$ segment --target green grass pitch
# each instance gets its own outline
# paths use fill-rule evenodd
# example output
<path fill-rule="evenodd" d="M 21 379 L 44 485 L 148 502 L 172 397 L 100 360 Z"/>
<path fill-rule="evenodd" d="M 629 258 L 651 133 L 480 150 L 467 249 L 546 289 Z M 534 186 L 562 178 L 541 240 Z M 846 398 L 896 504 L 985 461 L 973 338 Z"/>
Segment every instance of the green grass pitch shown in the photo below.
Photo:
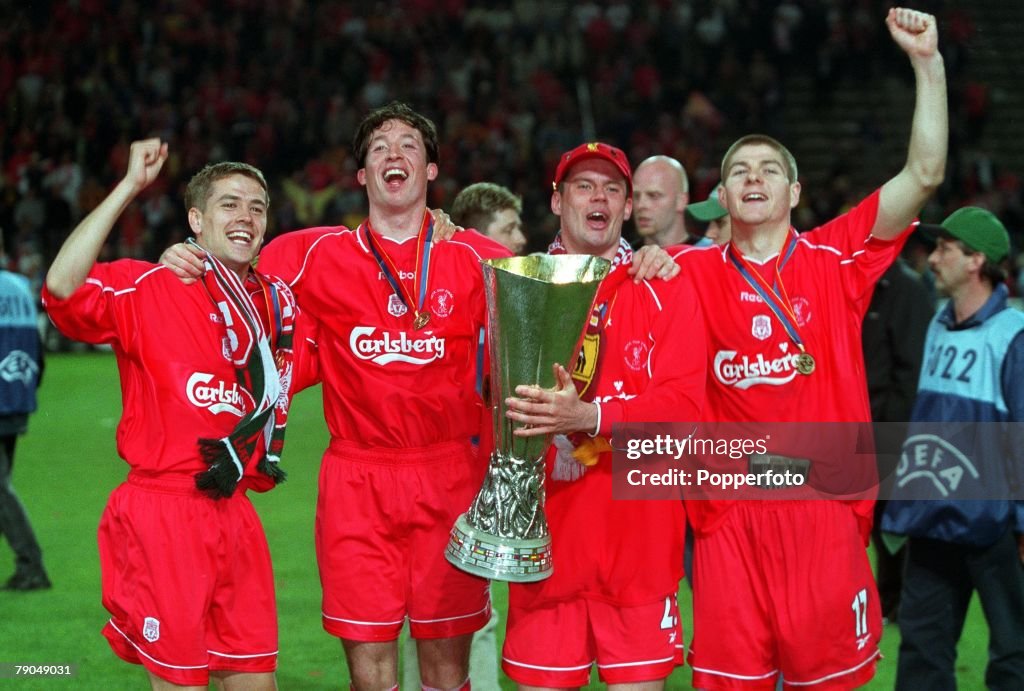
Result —
<path fill-rule="evenodd" d="M 0 592 L 0 664 L 76 664 L 74 678 L 0 679 L 0 688 L 31 689 L 148 689 L 143 669 L 122 662 L 112 654 L 99 631 L 107 617 L 101 604 L 96 529 L 108 493 L 124 478 L 128 466 L 115 455 L 114 430 L 120 414 L 120 392 L 113 355 L 102 353 L 52 355 L 48 360 L 38 413 L 31 420 L 29 433 L 19 441 L 13 482 L 27 507 L 42 545 L 54 589 L 27 593 Z M 270 541 L 276 574 L 280 630 L 279 687 L 283 690 L 348 689 L 348 678 L 339 642 L 322 631 L 320 623 L 320 591 L 312 542 L 318 462 L 327 440 L 318 388 L 298 395 L 291 415 L 283 464 L 289 473 L 289 481 L 271 493 L 253 496 Z M 974 602 L 961 642 L 958 666 L 961 690 L 982 689 L 988 634 L 980 609 Z M 889 625 L 882 641 L 884 657 L 870 689 L 892 689 L 899 630 Z M 14 560 L 6 542 L 0 542 L 0 578 L 6 580 Z M 689 668 L 679 668 L 669 680 L 668 689 L 689 689 Z M 679 593 L 688 638 L 689 634 L 689 592 L 685 584 Z M 505 610 L 505 587 L 496 587 L 498 610 Z M 504 690 L 515 686 L 504 679 Z"/>

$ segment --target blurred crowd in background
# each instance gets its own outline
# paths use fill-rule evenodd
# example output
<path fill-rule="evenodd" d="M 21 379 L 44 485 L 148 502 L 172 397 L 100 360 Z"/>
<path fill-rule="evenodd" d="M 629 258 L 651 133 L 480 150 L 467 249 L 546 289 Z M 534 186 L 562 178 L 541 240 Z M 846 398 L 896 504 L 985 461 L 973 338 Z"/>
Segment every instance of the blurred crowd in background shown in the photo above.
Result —
<path fill-rule="evenodd" d="M 801 155 L 785 106 L 792 83 L 810 87 L 816 109 L 805 117 L 825 119 L 838 92 L 896 80 L 912 91 L 912 74 L 888 37 L 883 19 L 890 3 L 873 0 L 691 0 L 549 2 L 544 0 L 332 1 L 71 0 L 60 2 L 0 2 L 0 220 L 10 267 L 39 280 L 66 234 L 124 174 L 130 140 L 157 135 L 170 143 L 171 156 L 161 176 L 122 217 L 103 258 L 132 257 L 155 260 L 163 248 L 187 235 L 182 190 L 191 175 L 210 160 L 238 159 L 260 166 L 272 184 L 271 234 L 314 225 L 357 225 L 367 212 L 349 145 L 356 123 L 368 111 L 393 99 L 405 100 L 437 122 L 441 141 L 439 181 L 431 186 L 431 207 L 448 207 L 458 190 L 478 180 L 501 183 L 521 195 L 530 251 L 543 248 L 554 233 L 556 218 L 549 212 L 550 183 L 559 154 L 584 140 L 600 139 L 624 148 L 634 166 L 653 153 L 679 158 L 689 172 L 691 201 L 703 200 L 718 180 L 718 163 L 725 148 L 739 135 L 757 130 L 777 137 Z M 990 86 L 972 73 L 971 48 L 975 30 L 969 5 L 937 1 L 910 4 L 938 16 L 951 91 L 952 138 L 947 181 L 921 217 L 935 222 L 962 204 L 984 205 L 1002 217 L 1017 243 L 1024 221 L 1020 179 L 999 165 L 998 152 L 977 152 L 991 108 Z M 852 172 L 878 160 L 866 156 L 878 129 L 902 118 L 880 113 L 851 132 L 837 127 L 834 160 L 820 173 L 802 173 L 803 200 L 794 217 L 799 230 L 814 227 L 869 191 Z M 897 171 L 870 170 L 865 184 L 875 184 Z"/>

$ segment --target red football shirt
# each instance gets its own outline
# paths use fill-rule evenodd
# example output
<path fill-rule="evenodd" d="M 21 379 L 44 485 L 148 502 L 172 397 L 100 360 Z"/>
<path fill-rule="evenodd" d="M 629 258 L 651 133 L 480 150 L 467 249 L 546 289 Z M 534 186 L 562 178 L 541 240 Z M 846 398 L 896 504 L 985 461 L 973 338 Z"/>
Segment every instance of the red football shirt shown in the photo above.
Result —
<path fill-rule="evenodd" d="M 178 475 L 190 477 L 208 467 L 197 452 L 199 437 L 217 438 L 227 435 L 254 406 L 253 394 L 239 383 L 230 356 L 225 320 L 201 283 L 186 286 L 166 268 L 134 259 L 95 264 L 85 283 L 66 300 L 58 300 L 44 286 L 41 297 L 52 322 L 68 337 L 88 343 L 112 345 L 120 371 L 123 411 L 116 433 L 118 453 L 133 469 L 153 475 Z M 267 488 L 266 478 L 250 463 L 245 472 L 260 488 Z M 265 302 L 256 301 L 257 313 L 266 320 Z M 261 290 L 253 298 L 260 300 Z"/>
<path fill-rule="evenodd" d="M 729 258 L 730 246 L 688 249 L 676 257 L 683 271 L 691 276 L 707 320 L 707 389 L 703 420 L 717 422 L 869 422 L 870 414 L 861 341 L 861 324 L 876 282 L 900 252 L 908 234 L 894 241 L 882 241 L 869 235 L 877 216 L 879 197 L 878 190 L 847 213 L 811 231 L 800 234 L 790 232 L 797 245 L 781 270 L 781 284 L 789 297 L 800 337 L 817 364 L 811 375 L 799 374 L 796 368 L 797 345 Z M 688 513 L 696 530 L 710 531 L 731 502 L 727 500 L 688 501 Z M 770 285 L 776 282 L 777 256 L 760 263 L 747 262 Z M 871 502 L 856 502 L 857 513 L 866 518 L 870 513 Z M 801 456 L 798 450 L 785 455 Z"/>
<path fill-rule="evenodd" d="M 586 469 L 570 459 L 556 460 L 555 453 L 548 453 L 546 513 L 552 538 L 553 574 L 547 579 L 533 584 L 510 584 L 510 603 L 519 608 L 574 597 L 586 597 L 624 606 L 651 603 L 676 592 L 681 575 L 685 518 L 681 500 L 613 500 L 611 452 L 602 454 L 597 464 Z M 596 373 L 583 398 L 600 402 L 602 409 L 601 434 L 611 437 L 611 425 L 618 422 L 648 422 L 698 419 L 703 397 L 705 370 L 705 345 L 698 328 L 702 317 L 690 285 L 682 279 L 636 283 L 629 276 L 622 281 L 610 300 L 607 325 L 602 332 Z M 627 271 L 625 265 L 615 268 L 615 273 Z"/>
<path fill-rule="evenodd" d="M 259 269 L 289 281 L 303 312 L 319 323 L 319 358 L 326 422 L 332 437 L 369 448 L 412 448 L 474 437 L 479 434 L 483 403 L 476 391 L 477 344 L 486 313 L 481 258 L 509 256 L 507 249 L 474 231 L 462 231 L 451 240 L 432 244 L 424 305 L 431 309 L 431 321 L 422 329 L 413 328 L 414 312 L 399 300 L 367 244 L 366 231 L 324 227 L 286 233 L 269 243 L 260 254 Z M 418 296 L 417 237 L 398 242 L 377 235 L 380 243 L 412 295 Z"/>

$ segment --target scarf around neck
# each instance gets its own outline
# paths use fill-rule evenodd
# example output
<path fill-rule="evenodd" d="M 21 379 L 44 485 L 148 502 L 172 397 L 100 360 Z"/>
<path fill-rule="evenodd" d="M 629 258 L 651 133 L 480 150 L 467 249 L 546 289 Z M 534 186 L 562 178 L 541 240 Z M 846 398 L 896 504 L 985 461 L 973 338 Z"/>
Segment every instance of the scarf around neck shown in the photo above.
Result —
<path fill-rule="evenodd" d="M 200 455 L 209 468 L 195 475 L 196 487 L 214 499 L 232 496 L 248 465 L 253 460 L 262 436 L 264 449 L 257 461 L 257 470 L 272 479 L 276 485 L 287 477 L 279 465 L 284 440 L 292 366 L 292 341 L 296 308 L 291 292 L 280 283 L 254 272 L 251 277 L 261 287 L 256 301 L 238 276 L 215 257 L 207 253 L 203 284 L 213 304 L 223 318 L 228 334 L 224 348 L 230 347 L 230 359 L 235 367 L 237 383 L 252 394 L 254 409 L 242 418 L 228 435 L 220 438 L 199 438 L 198 443 Z M 267 304 L 269 331 L 260 318 L 257 302 Z"/>

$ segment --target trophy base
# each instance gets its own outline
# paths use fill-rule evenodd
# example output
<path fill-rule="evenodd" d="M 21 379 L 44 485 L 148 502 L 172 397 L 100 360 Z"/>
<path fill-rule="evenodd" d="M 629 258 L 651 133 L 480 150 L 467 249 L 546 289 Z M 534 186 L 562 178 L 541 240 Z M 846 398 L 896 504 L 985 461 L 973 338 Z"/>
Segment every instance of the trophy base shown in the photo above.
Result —
<path fill-rule="evenodd" d="M 551 557 L 551 540 L 549 535 L 535 539 L 503 538 L 471 526 L 467 519 L 467 514 L 462 514 L 453 526 L 445 557 L 455 566 L 469 573 L 489 579 L 520 583 L 540 581 L 550 576 L 553 568 Z"/>

